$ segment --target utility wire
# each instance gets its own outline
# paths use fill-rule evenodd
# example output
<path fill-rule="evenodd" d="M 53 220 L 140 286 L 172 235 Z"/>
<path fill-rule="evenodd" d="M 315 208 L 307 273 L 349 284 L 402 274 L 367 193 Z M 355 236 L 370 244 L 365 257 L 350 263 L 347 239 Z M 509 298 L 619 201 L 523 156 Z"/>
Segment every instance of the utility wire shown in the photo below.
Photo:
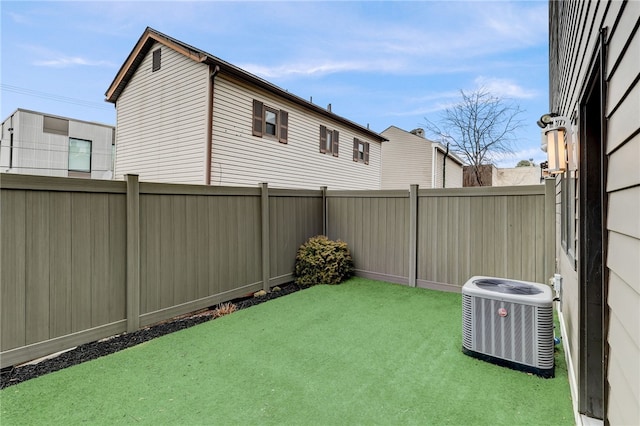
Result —
<path fill-rule="evenodd" d="M 59 102 L 77 105 L 92 108 L 112 111 L 114 108 L 102 103 L 74 98 L 52 94 L 31 89 L 24 88 L 7 84 L 0 83 L 0 90 L 47 99 Z"/>
<path fill-rule="evenodd" d="M 46 143 L 36 142 L 32 142 L 21 140 L 14 139 L 14 145 L 10 146 L 6 139 L 2 141 L 6 143 L 2 145 L 3 150 L 4 149 L 40 151 L 45 152 L 57 152 L 64 153 L 69 152 L 69 148 L 65 149 L 60 146 L 56 146 L 56 148 L 61 148 L 63 149 L 54 149 L 50 145 Z M 111 149 L 104 150 L 98 149 L 92 149 L 92 154 L 103 155 L 111 155 L 112 152 Z M 110 144 L 109 147 L 114 146 Z M 27 144 L 32 146 L 26 146 Z M 41 145 L 39 147 L 35 145 Z"/>

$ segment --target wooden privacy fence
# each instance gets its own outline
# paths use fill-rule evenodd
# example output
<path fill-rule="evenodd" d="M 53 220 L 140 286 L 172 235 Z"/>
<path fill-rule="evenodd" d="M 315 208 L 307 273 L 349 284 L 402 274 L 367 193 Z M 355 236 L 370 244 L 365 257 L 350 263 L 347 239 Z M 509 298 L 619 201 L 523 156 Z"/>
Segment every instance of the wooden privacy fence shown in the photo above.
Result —
<path fill-rule="evenodd" d="M 1 179 L 0 217 L 1 318 L 0 365 L 4 367 L 112 335 L 137 329 L 156 322 L 291 281 L 297 248 L 307 239 L 323 232 L 323 191 L 269 189 L 265 183 L 257 188 L 239 188 L 140 183 L 135 176 L 128 176 L 126 181 L 105 181 L 2 174 Z"/>
<path fill-rule="evenodd" d="M 4 367 L 126 331 L 131 331 L 179 315 L 291 281 L 297 248 L 308 238 L 321 233 L 347 242 L 353 254 L 358 275 L 412 285 L 458 291 L 467 278 L 478 273 L 543 282 L 553 273 L 554 245 L 553 186 L 545 186 L 443 190 L 419 190 L 415 185 L 408 191 L 346 191 L 270 189 L 265 183 L 256 188 L 217 187 L 144 183 L 131 174 L 126 181 L 105 181 L 2 174 L 0 179 L 0 365 Z"/>
<path fill-rule="evenodd" d="M 351 249 L 358 275 L 408 285 L 452 291 L 460 291 L 463 284 L 473 275 L 497 276 L 545 283 L 553 273 L 555 265 L 555 204 L 553 182 L 547 181 L 546 185 L 418 190 L 418 186 L 412 185 L 409 191 L 327 191 L 328 238 L 345 240 Z"/>

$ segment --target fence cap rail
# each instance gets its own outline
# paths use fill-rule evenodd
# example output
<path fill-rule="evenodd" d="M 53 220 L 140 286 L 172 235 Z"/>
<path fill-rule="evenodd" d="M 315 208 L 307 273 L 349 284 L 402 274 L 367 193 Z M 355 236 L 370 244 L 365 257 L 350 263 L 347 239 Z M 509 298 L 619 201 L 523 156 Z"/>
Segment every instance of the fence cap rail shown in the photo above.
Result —
<path fill-rule="evenodd" d="M 452 188 L 420 189 L 418 192 L 418 197 L 444 197 L 457 196 L 472 197 L 476 196 L 480 197 L 485 196 L 502 196 L 525 195 L 545 195 L 545 185 L 522 185 L 520 186 L 486 187 L 474 187 Z"/>
<path fill-rule="evenodd" d="M 261 191 L 259 187 L 236 187 L 214 186 L 200 185 L 178 184 L 162 183 L 140 182 L 140 194 L 176 195 L 212 195 L 231 196 L 235 195 L 244 196 L 255 196 L 257 197 L 261 195 Z"/>
<path fill-rule="evenodd" d="M 327 197 L 331 198 L 346 197 L 369 198 L 408 198 L 410 193 L 408 188 L 407 190 L 331 190 L 327 191 Z"/>
<path fill-rule="evenodd" d="M 322 190 L 302 189 L 289 189 L 275 188 L 269 187 L 269 196 L 286 197 L 315 197 L 319 198 L 322 197 Z"/>
<path fill-rule="evenodd" d="M 78 192 L 109 193 L 126 193 L 126 182 L 122 181 L 118 181 L 91 179 L 62 177 L 57 177 L 33 175 L 27 175 L 8 173 L 0 173 L 0 189 L 28 190 L 41 191 Z"/>

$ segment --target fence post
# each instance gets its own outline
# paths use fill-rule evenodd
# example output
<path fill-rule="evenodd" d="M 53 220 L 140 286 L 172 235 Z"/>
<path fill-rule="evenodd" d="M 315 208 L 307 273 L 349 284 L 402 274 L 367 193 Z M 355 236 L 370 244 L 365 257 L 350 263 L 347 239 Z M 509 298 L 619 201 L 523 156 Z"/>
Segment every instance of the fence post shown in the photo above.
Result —
<path fill-rule="evenodd" d="M 322 200 L 322 235 L 327 236 L 328 228 L 327 217 L 328 219 L 327 210 L 327 186 L 321 186 Z"/>
<path fill-rule="evenodd" d="M 126 287 L 126 300 L 127 332 L 132 332 L 139 329 L 140 319 L 140 225 L 139 184 L 138 175 L 128 173 L 125 177 L 127 185 L 126 204 L 127 237 L 126 244 L 127 249 L 126 256 L 127 260 Z"/>
<path fill-rule="evenodd" d="M 418 198 L 417 196 L 418 188 L 417 184 L 410 185 L 409 202 L 409 209 L 410 212 L 409 217 L 409 286 L 416 287 L 417 269 L 417 220 Z"/>
<path fill-rule="evenodd" d="M 556 242 L 556 222 L 555 218 L 556 210 L 555 200 L 556 196 L 556 183 L 555 179 L 545 179 L 544 213 L 545 250 L 544 248 L 544 279 L 547 280 L 552 277 L 555 272 L 556 252 L 555 246 Z"/>
<path fill-rule="evenodd" d="M 270 287 L 269 285 L 270 275 L 270 231 L 269 227 L 270 223 L 269 212 L 269 200 L 268 183 L 261 183 L 261 215 L 262 237 L 262 272 L 263 290 L 268 291 Z"/>

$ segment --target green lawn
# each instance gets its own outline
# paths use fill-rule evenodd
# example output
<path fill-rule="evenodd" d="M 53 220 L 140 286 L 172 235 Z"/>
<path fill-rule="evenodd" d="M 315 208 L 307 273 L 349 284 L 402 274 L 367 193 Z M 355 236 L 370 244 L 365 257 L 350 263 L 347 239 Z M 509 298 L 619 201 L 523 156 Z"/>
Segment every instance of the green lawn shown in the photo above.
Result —
<path fill-rule="evenodd" d="M 461 296 L 356 278 L 338 286 L 315 286 L 137 346 L 111 355 L 0 390 L 1 425 L 142 424 L 166 425 L 227 424 L 311 424 L 326 425 L 345 424 L 564 425 L 574 425 L 565 361 L 561 350 L 556 351 L 556 379 L 545 379 L 489 364 L 461 353 Z"/>

